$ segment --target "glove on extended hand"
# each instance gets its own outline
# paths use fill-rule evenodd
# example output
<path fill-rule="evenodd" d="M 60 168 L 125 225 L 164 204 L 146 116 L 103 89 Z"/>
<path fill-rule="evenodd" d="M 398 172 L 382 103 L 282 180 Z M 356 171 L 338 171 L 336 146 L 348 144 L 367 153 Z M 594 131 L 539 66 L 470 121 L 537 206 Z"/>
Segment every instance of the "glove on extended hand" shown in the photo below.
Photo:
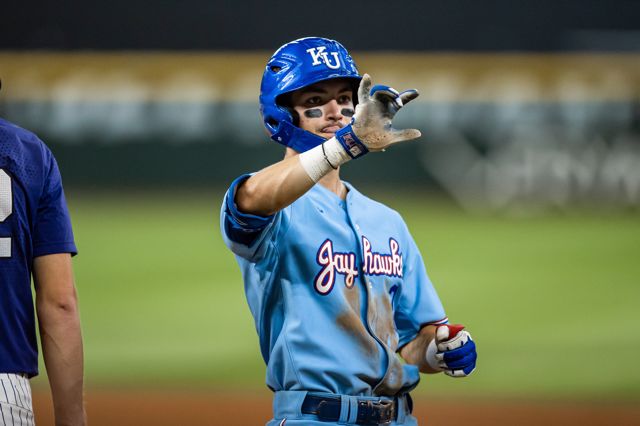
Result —
<path fill-rule="evenodd" d="M 431 341 L 427 349 L 426 358 L 428 364 L 434 369 L 439 370 L 452 377 L 465 377 L 471 374 L 475 370 L 477 356 L 475 344 L 470 335 L 462 325 L 447 325 L 438 326 L 436 331 L 436 335 L 435 339 Z"/>
<path fill-rule="evenodd" d="M 353 159 L 361 156 L 370 151 L 380 151 L 395 143 L 420 137 L 420 130 L 410 129 L 399 130 L 392 127 L 392 120 L 397 112 L 405 104 L 418 96 L 418 91 L 410 90 L 400 93 L 394 89 L 387 86 L 377 85 L 372 88 L 370 75 L 364 74 L 358 92 L 359 103 L 356 107 L 354 116 L 350 124 L 337 131 L 334 137 L 318 146 L 300 154 L 299 159 L 302 166 L 313 182 L 317 182 L 330 171 Z"/>
<path fill-rule="evenodd" d="M 407 103 L 419 96 L 418 90 L 412 89 L 400 93 L 391 87 L 382 85 L 376 85 L 372 88 L 371 77 L 365 73 L 359 85 L 358 96 L 359 103 L 356 107 L 352 123 L 336 132 L 336 137 L 343 147 L 352 158 L 356 158 L 370 151 L 374 152 L 383 150 L 389 146 L 396 143 L 421 137 L 420 131 L 416 129 L 409 129 L 399 130 L 392 127 L 392 120 L 398 111 Z"/>

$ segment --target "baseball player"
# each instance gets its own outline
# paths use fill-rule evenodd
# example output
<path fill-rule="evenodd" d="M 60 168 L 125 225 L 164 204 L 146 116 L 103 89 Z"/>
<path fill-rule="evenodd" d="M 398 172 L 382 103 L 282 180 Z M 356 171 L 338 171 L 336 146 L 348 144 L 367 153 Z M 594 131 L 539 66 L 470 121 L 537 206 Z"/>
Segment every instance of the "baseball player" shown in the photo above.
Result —
<path fill-rule="evenodd" d="M 32 274 L 36 293 L 35 302 L 43 352 L 53 398 L 56 425 L 85 425 L 83 398 L 83 353 L 77 302 L 72 270 L 71 255 L 77 254 L 58 167 L 52 153 L 36 135 L 0 118 L 0 426 L 34 425 L 34 420 L 29 379 L 38 374 L 38 354 L 31 284 Z"/>
<path fill-rule="evenodd" d="M 260 104 L 264 124 L 273 140 L 287 147 L 284 159 L 258 172 L 237 177 L 225 195 L 221 211 L 221 227 L 224 241 L 236 256 L 243 275 L 248 303 L 255 320 L 262 354 L 267 365 L 266 382 L 274 394 L 274 417 L 267 425 L 385 424 L 416 425 L 409 393 L 419 382 L 419 372 L 432 373 L 443 371 L 453 377 L 467 376 L 475 369 L 476 356 L 475 344 L 463 326 L 451 326 L 429 278 L 417 247 L 399 213 L 366 197 L 338 176 L 343 164 L 421 135 L 416 129 L 396 130 L 390 125 L 397 111 L 419 95 L 414 89 L 401 92 L 387 86 L 373 85 L 369 75 L 360 75 L 352 58 L 339 42 L 323 38 L 310 37 L 289 42 L 276 51 L 265 67 L 261 85 Z"/>

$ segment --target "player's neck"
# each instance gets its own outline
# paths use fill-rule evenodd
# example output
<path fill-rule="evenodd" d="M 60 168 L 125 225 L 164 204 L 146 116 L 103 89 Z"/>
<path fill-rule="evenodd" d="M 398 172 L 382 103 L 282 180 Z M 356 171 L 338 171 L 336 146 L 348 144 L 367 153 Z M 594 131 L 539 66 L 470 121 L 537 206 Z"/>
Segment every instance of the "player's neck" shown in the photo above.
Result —
<path fill-rule="evenodd" d="M 339 173 L 340 169 L 333 170 L 319 180 L 318 183 L 330 191 L 334 193 L 343 200 L 346 199 L 348 189 L 340 179 Z"/>

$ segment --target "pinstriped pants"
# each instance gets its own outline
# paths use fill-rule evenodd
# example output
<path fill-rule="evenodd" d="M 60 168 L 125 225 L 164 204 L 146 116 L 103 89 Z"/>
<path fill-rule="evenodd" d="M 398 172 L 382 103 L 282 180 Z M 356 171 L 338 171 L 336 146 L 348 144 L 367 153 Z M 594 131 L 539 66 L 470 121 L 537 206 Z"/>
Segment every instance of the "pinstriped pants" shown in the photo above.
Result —
<path fill-rule="evenodd" d="M 33 415 L 31 389 L 29 381 L 25 376 L 18 374 L 10 374 L 0 373 L 0 426 L 35 426 L 35 420 Z"/>

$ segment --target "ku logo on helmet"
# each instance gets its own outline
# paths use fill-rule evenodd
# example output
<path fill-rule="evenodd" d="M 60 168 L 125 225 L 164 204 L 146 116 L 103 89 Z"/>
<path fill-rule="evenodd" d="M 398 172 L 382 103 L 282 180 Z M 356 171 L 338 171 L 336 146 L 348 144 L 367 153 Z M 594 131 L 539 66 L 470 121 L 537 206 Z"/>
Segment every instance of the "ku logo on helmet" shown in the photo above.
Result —
<path fill-rule="evenodd" d="M 334 63 L 332 63 L 328 56 L 328 52 L 326 52 L 326 46 L 320 46 L 312 48 L 306 50 L 311 56 L 313 60 L 312 66 L 320 65 L 323 61 L 328 68 L 333 69 L 339 69 L 341 65 L 340 66 L 339 52 L 330 52 L 334 59 Z"/>

